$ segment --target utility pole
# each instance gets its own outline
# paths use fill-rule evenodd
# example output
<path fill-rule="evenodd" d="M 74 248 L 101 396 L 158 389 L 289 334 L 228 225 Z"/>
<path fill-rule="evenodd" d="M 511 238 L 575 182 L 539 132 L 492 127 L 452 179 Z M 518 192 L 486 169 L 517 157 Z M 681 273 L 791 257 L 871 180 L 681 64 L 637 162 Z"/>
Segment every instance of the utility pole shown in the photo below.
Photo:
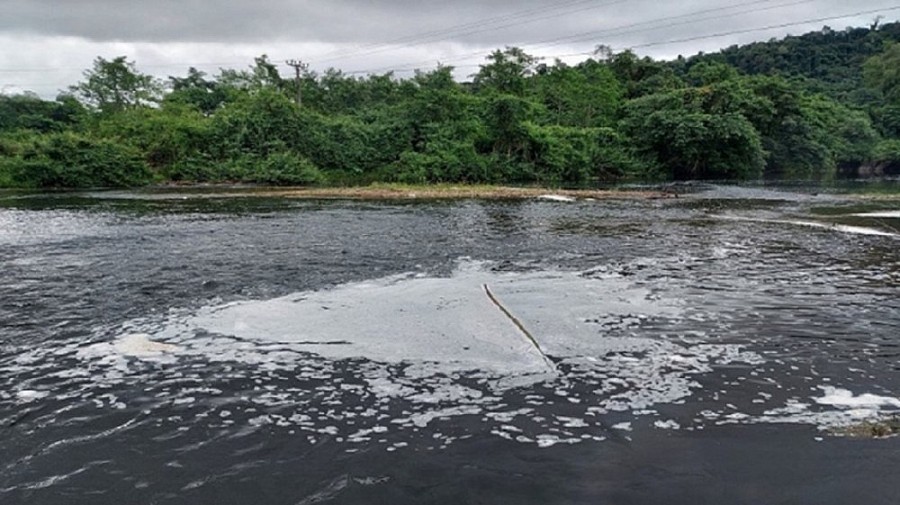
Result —
<path fill-rule="evenodd" d="M 291 59 L 284 62 L 295 69 L 296 75 L 297 93 L 296 98 L 296 102 L 298 106 L 302 106 L 302 89 L 301 74 L 308 69 L 309 65 L 305 63 L 301 60 L 295 60 Z"/>

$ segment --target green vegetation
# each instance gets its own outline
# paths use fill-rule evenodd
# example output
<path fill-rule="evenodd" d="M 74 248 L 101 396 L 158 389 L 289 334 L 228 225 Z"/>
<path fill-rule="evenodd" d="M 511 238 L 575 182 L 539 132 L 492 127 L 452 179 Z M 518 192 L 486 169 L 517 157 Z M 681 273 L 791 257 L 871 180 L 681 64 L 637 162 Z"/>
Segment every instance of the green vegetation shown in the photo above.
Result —
<path fill-rule="evenodd" d="M 749 179 L 828 180 L 841 176 L 900 175 L 900 23 L 839 31 L 829 30 L 665 62 L 607 51 L 577 65 L 544 62 L 515 47 L 494 51 L 467 84 L 454 81 L 452 67 L 441 67 L 401 80 L 390 74 L 352 77 L 335 70 L 304 74 L 299 82 L 284 78 L 264 55 L 245 70 L 223 70 L 214 77 L 193 69 L 164 83 L 142 72 L 126 58 L 97 59 L 82 80 L 52 102 L 32 95 L 0 96 L 0 187 L 121 187 L 166 182 L 244 182 L 271 185 L 345 185 L 378 182 L 421 184 L 427 183 L 580 185 L 627 180 Z M 303 105 L 294 102 L 300 85 Z"/>

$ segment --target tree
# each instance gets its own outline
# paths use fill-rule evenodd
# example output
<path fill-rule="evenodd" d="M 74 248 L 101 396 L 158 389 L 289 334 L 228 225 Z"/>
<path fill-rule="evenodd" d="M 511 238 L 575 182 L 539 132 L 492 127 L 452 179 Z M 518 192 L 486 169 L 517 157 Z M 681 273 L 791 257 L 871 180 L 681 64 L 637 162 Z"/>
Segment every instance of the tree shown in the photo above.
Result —
<path fill-rule="evenodd" d="M 590 127 L 611 126 L 622 103 L 624 90 L 622 86 L 608 67 L 590 59 L 576 67 L 569 67 L 560 62 L 534 77 L 536 97 L 544 104 L 548 113 L 547 122 L 561 126 Z"/>
<path fill-rule="evenodd" d="M 488 90 L 522 96 L 526 90 L 527 78 L 533 74 L 535 66 L 539 59 L 524 52 L 520 47 L 508 47 L 504 50 L 496 50 L 487 57 L 488 64 L 482 65 L 478 73 L 474 75 L 473 83 L 477 90 Z"/>
<path fill-rule="evenodd" d="M 162 93 L 162 84 L 152 76 L 138 72 L 133 62 L 127 61 L 125 56 L 120 56 L 110 61 L 100 57 L 95 60 L 92 68 L 84 72 L 85 81 L 70 87 L 70 91 L 84 104 L 103 113 L 114 113 L 129 109 L 152 105 L 158 102 Z"/>
<path fill-rule="evenodd" d="M 228 93 L 224 86 L 215 79 L 207 79 L 205 73 L 192 67 L 188 71 L 188 75 L 184 77 L 169 77 L 172 91 L 165 98 L 165 103 L 173 103 L 193 106 L 201 112 L 207 115 L 211 114 L 228 99 Z"/>
<path fill-rule="evenodd" d="M 40 99 L 37 95 L 23 94 L 10 96 L 0 95 L 0 131 L 20 129 L 29 129 L 43 132 L 60 131 L 79 122 L 84 114 L 84 107 L 71 97 L 61 96 L 55 101 L 47 101 Z"/>
<path fill-rule="evenodd" d="M 677 76 L 672 68 L 660 62 L 654 61 L 648 57 L 640 58 L 630 50 L 615 54 L 608 62 L 609 67 L 627 89 L 627 94 L 631 99 L 656 93 L 671 91 L 685 87 L 683 81 Z"/>
<path fill-rule="evenodd" d="M 687 79 L 688 83 L 695 86 L 705 86 L 735 79 L 739 76 L 737 69 L 727 64 L 718 62 L 708 61 L 703 61 L 695 65 L 688 70 Z"/>
<path fill-rule="evenodd" d="M 880 91 L 884 96 L 886 101 L 892 105 L 896 106 L 900 106 L 900 44 L 892 44 L 882 53 L 867 60 L 864 66 L 864 75 L 867 85 Z"/>
<path fill-rule="evenodd" d="M 249 70 L 234 70 L 228 69 L 222 70 L 216 81 L 228 88 L 252 92 L 256 92 L 263 89 L 275 89 L 281 91 L 289 91 L 291 87 L 288 82 L 281 77 L 276 65 L 269 61 L 268 56 L 264 54 L 254 59 L 254 63 Z"/>
<path fill-rule="evenodd" d="M 692 179 L 753 179 L 761 176 L 765 165 L 765 154 L 759 132 L 742 111 L 748 100 L 743 89 L 724 82 L 721 86 L 686 89 L 646 96 L 632 101 L 627 105 L 622 126 L 630 135 L 637 150 L 643 153 L 650 164 L 661 166 L 666 177 L 679 180 Z"/>

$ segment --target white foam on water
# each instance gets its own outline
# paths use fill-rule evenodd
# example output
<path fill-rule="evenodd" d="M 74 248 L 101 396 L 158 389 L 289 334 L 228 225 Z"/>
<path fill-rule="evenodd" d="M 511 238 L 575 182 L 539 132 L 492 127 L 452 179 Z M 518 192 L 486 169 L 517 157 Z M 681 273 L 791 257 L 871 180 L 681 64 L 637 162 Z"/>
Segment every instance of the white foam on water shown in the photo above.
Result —
<path fill-rule="evenodd" d="M 854 408 L 879 409 L 882 407 L 892 407 L 900 410 L 900 398 L 881 396 L 867 393 L 858 395 L 854 395 L 850 390 L 837 388 L 830 386 L 821 387 L 826 395 L 821 398 L 816 398 L 815 402 L 821 405 L 827 405 L 842 408 Z"/>
<path fill-rule="evenodd" d="M 864 393 L 857 395 L 846 389 L 829 386 L 818 386 L 824 396 L 806 399 L 790 398 L 783 406 L 767 410 L 760 415 L 751 415 L 740 413 L 724 415 L 707 411 L 703 413 L 705 418 L 718 424 L 803 424 L 817 426 L 821 431 L 846 427 L 869 421 L 874 421 L 900 413 L 900 398 Z"/>
<path fill-rule="evenodd" d="M 38 400 L 45 398 L 49 396 L 49 392 L 45 391 L 31 390 L 21 390 L 16 393 L 16 397 L 20 400 L 24 402 L 30 402 Z"/>
<path fill-rule="evenodd" d="M 126 381 L 146 361 L 168 366 L 193 378 L 193 372 L 180 367 L 179 361 L 239 364 L 243 374 L 292 374 L 311 384 L 311 389 L 269 387 L 252 395 L 251 403 L 260 407 L 247 412 L 254 425 L 288 426 L 315 438 L 325 434 L 349 443 L 381 443 L 374 426 L 390 426 L 392 431 L 436 430 L 457 416 L 479 417 L 502 437 L 543 447 L 601 439 L 609 429 L 600 417 L 609 411 L 651 416 L 656 405 L 683 401 L 700 388 L 694 376 L 711 372 L 716 364 L 759 363 L 762 358 L 735 345 L 698 343 L 637 336 L 627 330 L 655 318 L 675 320 L 687 316 L 683 299 L 664 298 L 626 277 L 601 270 L 582 272 L 551 271 L 504 273 L 492 272 L 487 264 L 464 260 L 449 278 L 407 274 L 341 285 L 325 290 L 304 292 L 273 299 L 214 305 L 189 312 L 174 311 L 162 319 L 133 321 L 123 326 L 124 337 L 78 349 L 93 375 L 106 383 Z M 169 405 L 192 409 L 206 404 L 195 382 L 187 386 L 162 388 Z M 209 423 L 242 423 L 241 408 L 220 406 L 201 414 Z M 504 403 L 503 394 L 529 394 L 529 405 L 543 407 L 512 409 Z M 350 360 L 357 383 L 347 385 L 339 364 Z M 434 448 L 446 447 L 458 437 L 437 433 Z M 565 416 L 552 412 L 559 401 L 568 405 Z M 524 431 L 513 436 L 499 426 L 514 426 Z M 488 285 L 498 303 L 489 298 L 483 286 Z M 404 406 L 398 411 L 389 409 L 399 401 Z"/>
<path fill-rule="evenodd" d="M 505 280 L 482 273 L 470 272 L 455 278 L 418 278 L 414 276 L 401 276 L 340 286 L 328 291 L 301 293 L 271 300 L 238 303 L 205 309 L 183 323 L 191 329 L 232 336 L 247 341 L 276 344 L 289 349 L 308 352 L 331 359 L 365 358 L 372 361 L 394 363 L 405 362 L 429 364 L 424 373 L 484 370 L 503 375 L 542 375 L 550 372 L 540 350 L 483 294 L 482 285 L 490 281 L 501 282 Z"/>
<path fill-rule="evenodd" d="M 660 420 L 654 421 L 654 426 L 659 429 L 668 430 L 679 430 L 681 427 L 679 423 L 674 420 L 668 420 L 664 421 Z"/>
<path fill-rule="evenodd" d="M 893 237 L 900 237 L 900 234 L 869 227 L 855 226 L 804 220 L 780 219 L 771 219 L 751 218 L 736 216 L 718 216 L 718 218 L 726 220 L 752 222 L 790 225 L 829 230 L 844 233 L 872 236 Z"/>
<path fill-rule="evenodd" d="M 138 357 L 154 357 L 177 352 L 180 348 L 175 345 L 154 341 L 149 334 L 138 333 L 121 336 L 113 345 L 116 351 L 125 356 Z"/>
<path fill-rule="evenodd" d="M 856 217 L 875 218 L 900 219 L 900 210 L 893 210 L 891 211 L 885 211 L 851 214 Z"/>
<path fill-rule="evenodd" d="M 565 203 L 570 203 L 578 201 L 576 198 L 562 195 L 546 194 L 548 195 L 541 195 L 537 197 L 538 200 L 554 202 Z"/>

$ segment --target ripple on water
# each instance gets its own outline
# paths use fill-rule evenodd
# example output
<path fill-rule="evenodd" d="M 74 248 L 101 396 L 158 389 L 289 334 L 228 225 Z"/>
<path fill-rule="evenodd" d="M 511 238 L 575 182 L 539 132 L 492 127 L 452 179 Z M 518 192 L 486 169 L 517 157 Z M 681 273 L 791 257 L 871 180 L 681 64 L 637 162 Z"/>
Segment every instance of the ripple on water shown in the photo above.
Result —
<path fill-rule="evenodd" d="M 585 272 L 549 271 L 495 272 L 485 263 L 463 261 L 451 277 L 434 277 L 410 274 L 341 285 L 327 290 L 298 293 L 275 299 L 224 304 L 171 315 L 160 320 L 137 320 L 123 326 L 124 336 L 77 349 L 77 355 L 104 389 L 131 381 L 157 366 L 179 376 L 182 384 L 156 393 L 173 405 L 195 410 L 195 418 L 226 426 L 236 423 L 294 429 L 307 433 L 311 441 L 325 435 L 351 445 L 384 439 L 382 431 L 415 433 L 425 428 L 448 432 L 451 419 L 475 419 L 496 436 L 543 447 L 606 439 L 610 430 L 605 415 L 636 416 L 655 413 L 655 407 L 689 398 L 700 386 L 693 378 L 719 365 L 760 363 L 761 357 L 738 346 L 641 337 L 629 330 L 651 320 L 677 320 L 686 316 L 683 300 L 663 297 L 621 275 L 600 268 Z M 193 368 L 198 363 L 227 365 L 232 375 L 259 382 L 259 377 L 290 379 L 294 387 L 266 385 L 241 406 L 219 407 L 203 387 L 203 370 Z M 450 433 L 428 442 L 443 447 L 466 435 Z M 509 316 L 486 295 L 486 284 Z"/>

